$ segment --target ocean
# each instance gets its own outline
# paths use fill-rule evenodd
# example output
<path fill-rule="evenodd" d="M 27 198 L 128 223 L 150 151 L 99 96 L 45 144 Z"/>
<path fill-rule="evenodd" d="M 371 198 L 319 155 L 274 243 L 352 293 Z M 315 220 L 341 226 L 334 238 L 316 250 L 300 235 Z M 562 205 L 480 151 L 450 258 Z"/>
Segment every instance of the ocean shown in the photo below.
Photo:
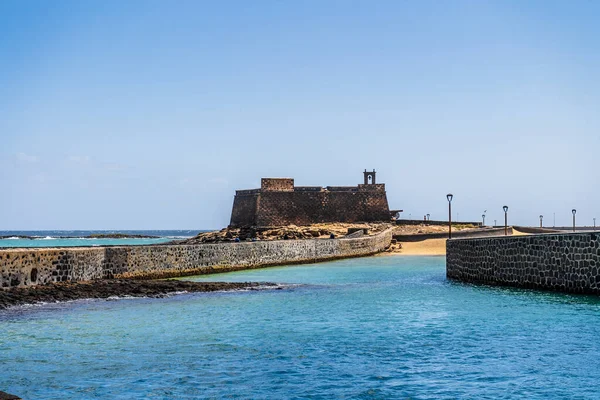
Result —
<path fill-rule="evenodd" d="M 184 294 L 158 299 L 91 300 L 21 307 L 0 311 L 0 389 L 30 399 L 181 399 L 212 398 L 272 399 L 389 399 L 524 398 L 531 399 L 598 398 L 597 383 L 600 379 L 600 299 L 595 297 L 462 284 L 445 280 L 445 257 L 376 256 L 316 264 L 269 268 L 187 278 L 195 280 L 228 281 L 270 281 L 284 284 L 284 289 L 213 293 Z"/>
<path fill-rule="evenodd" d="M 76 247 L 95 246 L 118 245 L 142 245 L 164 243 L 172 240 L 188 238 L 194 236 L 204 230 L 71 230 L 69 231 L 63 230 L 57 231 L 0 231 L 0 240 L 0 248 L 5 247 Z M 85 237 L 97 234 L 116 234 L 156 236 L 159 238 L 91 238 Z M 25 236 L 33 238 L 20 238 L 20 236 Z"/>

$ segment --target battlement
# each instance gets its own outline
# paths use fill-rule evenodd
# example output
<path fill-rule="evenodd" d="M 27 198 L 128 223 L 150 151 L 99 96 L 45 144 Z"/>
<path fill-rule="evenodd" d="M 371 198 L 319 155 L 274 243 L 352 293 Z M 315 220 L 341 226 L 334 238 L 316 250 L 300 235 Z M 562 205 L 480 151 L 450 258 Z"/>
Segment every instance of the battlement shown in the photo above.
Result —
<path fill-rule="evenodd" d="M 294 186 L 294 191 L 299 192 L 318 192 L 323 191 L 323 188 L 319 186 L 296 186 L 295 188 Z"/>
<path fill-rule="evenodd" d="M 385 184 L 359 184 L 358 187 L 358 191 L 374 191 L 385 192 Z"/>
<path fill-rule="evenodd" d="M 230 223 L 230 227 L 245 227 L 250 226 L 261 227 L 291 225 L 306 225 L 327 222 L 363 222 L 390 221 L 390 213 L 385 190 L 385 185 L 376 183 L 374 171 L 364 171 L 364 183 L 356 186 L 294 186 L 294 178 L 261 178 L 261 189 L 236 190 Z"/>
<path fill-rule="evenodd" d="M 236 196 L 239 195 L 252 195 L 259 194 L 261 191 L 261 189 L 250 189 L 246 190 L 236 190 Z"/>
<path fill-rule="evenodd" d="M 334 192 L 354 192 L 358 191 L 358 187 L 356 186 L 327 186 L 326 189 L 327 191 Z"/>
<path fill-rule="evenodd" d="M 289 191 L 294 191 L 294 178 L 261 178 L 261 192 L 274 191 L 282 192 Z"/>

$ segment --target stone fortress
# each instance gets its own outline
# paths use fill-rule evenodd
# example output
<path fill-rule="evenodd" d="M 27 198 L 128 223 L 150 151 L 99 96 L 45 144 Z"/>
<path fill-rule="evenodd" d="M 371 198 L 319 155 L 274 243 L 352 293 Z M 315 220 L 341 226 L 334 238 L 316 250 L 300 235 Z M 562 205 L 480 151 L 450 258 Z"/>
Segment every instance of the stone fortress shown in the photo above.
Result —
<path fill-rule="evenodd" d="M 261 189 L 237 190 L 234 199 L 230 223 L 230 228 L 249 227 L 257 227 L 261 228 L 291 225 L 308 225 L 318 223 L 341 222 L 367 222 L 390 221 L 391 213 L 389 208 L 384 184 L 376 182 L 376 172 L 364 170 L 364 183 L 356 186 L 295 186 L 293 178 L 261 178 Z"/>

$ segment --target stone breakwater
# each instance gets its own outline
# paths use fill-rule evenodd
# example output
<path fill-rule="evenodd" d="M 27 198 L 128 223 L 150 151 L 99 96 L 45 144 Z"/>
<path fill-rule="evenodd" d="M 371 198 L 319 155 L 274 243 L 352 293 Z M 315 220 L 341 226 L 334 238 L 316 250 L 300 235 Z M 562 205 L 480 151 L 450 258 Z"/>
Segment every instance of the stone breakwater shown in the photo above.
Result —
<path fill-rule="evenodd" d="M 530 235 L 526 236 L 447 240 L 447 251 L 446 272 L 449 279 L 465 282 L 538 289 L 577 293 L 600 294 L 600 233 L 582 233 Z"/>
<path fill-rule="evenodd" d="M 204 274 L 277 265 L 307 263 L 352 257 L 367 256 L 383 251 L 389 247 L 392 239 L 392 230 L 390 229 L 376 235 L 356 238 L 268 241 L 190 245 L 117 246 L 113 247 L 0 249 L 0 288 L 21 287 L 67 281 L 86 281 L 98 279 L 141 278 L 149 279 Z"/>

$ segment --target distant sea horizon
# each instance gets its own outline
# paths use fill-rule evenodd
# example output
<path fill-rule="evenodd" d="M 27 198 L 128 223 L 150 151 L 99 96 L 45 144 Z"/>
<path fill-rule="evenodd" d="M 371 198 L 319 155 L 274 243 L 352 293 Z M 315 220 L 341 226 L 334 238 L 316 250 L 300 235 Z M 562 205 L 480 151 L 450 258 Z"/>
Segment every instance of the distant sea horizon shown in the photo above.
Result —
<path fill-rule="evenodd" d="M 0 248 L 5 247 L 15 248 L 32 247 L 85 247 L 92 246 L 90 247 L 109 245 L 142 245 L 164 243 L 173 240 L 189 238 L 194 236 L 201 232 L 210 231 L 199 229 L 195 230 L 191 229 L 183 230 L 0 230 Z M 152 238 L 90 238 L 89 236 L 98 234 L 116 234 L 133 235 L 156 236 Z"/>

